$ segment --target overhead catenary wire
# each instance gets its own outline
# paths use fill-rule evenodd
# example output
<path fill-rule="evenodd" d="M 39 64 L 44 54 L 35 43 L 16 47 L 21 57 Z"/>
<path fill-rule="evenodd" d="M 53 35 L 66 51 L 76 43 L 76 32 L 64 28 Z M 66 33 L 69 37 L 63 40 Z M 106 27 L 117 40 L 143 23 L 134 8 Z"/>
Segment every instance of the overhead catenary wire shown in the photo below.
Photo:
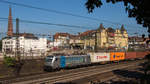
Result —
<path fill-rule="evenodd" d="M 0 0 L 1 3 L 4 3 L 14 5 L 28 8 L 37 9 L 38 10 L 50 12 L 58 14 L 67 15 L 81 18 L 92 20 L 98 21 L 98 22 L 102 21 L 116 25 L 122 25 L 122 23 L 109 21 L 110 20 L 104 20 L 96 18 L 84 16 L 76 14 L 65 12 L 56 10 L 43 8 L 37 7 L 30 5 L 24 4 L 13 2 L 8 1 L 4 0 Z M 134 28 L 138 26 L 128 25 L 130 24 L 123 24 L 130 27 L 134 27 Z M 144 28 L 142 27 L 141 27 L 139 28 Z"/>
<path fill-rule="evenodd" d="M 58 26 L 62 26 L 66 28 L 71 30 L 72 31 L 73 31 L 72 28 L 84 29 L 88 29 L 88 27 L 83 26 L 85 27 L 81 26 L 73 25 L 59 24 L 54 23 L 42 22 L 34 21 L 26 20 L 22 20 L 21 18 L 20 22 L 23 23 L 37 24 L 50 25 Z M 8 21 L 8 18 L 0 17 L 0 21 Z M 11 20 L 14 22 L 17 20 L 13 19 Z M 39 34 L 34 34 L 39 36 L 41 35 Z M 42 33 L 41 36 L 43 35 Z M 89 30 L 90 30 L 90 29 L 89 28 Z M 81 31 L 80 30 L 80 32 L 81 32 Z"/>
<path fill-rule="evenodd" d="M 29 5 L 18 3 L 8 1 L 4 0 L 0 0 L 1 3 L 5 3 L 14 5 L 19 6 L 30 8 L 44 11 L 55 13 L 60 14 L 73 16 L 87 19 L 99 21 L 99 19 L 90 17 L 83 16 L 71 13 L 59 11 L 51 9 L 42 8 Z"/>
<path fill-rule="evenodd" d="M 42 22 L 35 21 L 23 20 L 19 20 L 22 22 L 28 23 L 41 24 L 51 25 L 60 26 L 68 27 L 77 28 L 84 29 L 82 28 L 86 29 L 90 27 L 79 26 L 75 25 L 71 25 L 61 24 L 52 23 Z"/>
<path fill-rule="evenodd" d="M 26 21 L 26 20 L 23 20 L 24 23 L 39 24 L 39 22 L 29 21 L 28 20 Z M 3 19 L 3 21 L 8 21 L 8 18 L 0 18 L 0 19 Z M 44 23 L 42 22 L 42 23 L 40 23 L 40 24 L 44 24 L 44 25 L 52 25 L 48 23 L 48 24 L 47 23 Z M 43 36 L 44 34 L 38 34 L 37 33 L 33 35 Z M 129 35 L 135 35 L 135 33 L 134 34 L 130 32 L 128 32 Z M 81 28 L 78 27 L 76 26 L 74 27 L 75 29 L 76 27 L 78 28 L 81 29 Z M 75 31 L 71 29 L 71 31 Z M 68 27 L 68 26 L 67 27 L 69 28 L 70 27 L 71 27 L 71 26 Z M 13 19 L 13 21 L 16 21 Z M 62 26 L 62 25 L 59 25 L 59 26 Z M 82 29 L 85 29 L 85 28 L 82 28 Z M 21 20 L 20 21 L 21 21 Z M 57 25 L 56 25 L 57 26 Z M 64 25 L 63 25 L 64 26 Z M 65 26 L 66 26 L 66 25 Z M 91 29 L 92 30 L 92 29 Z M 47 35 L 46 36 L 47 36 Z"/>
<path fill-rule="evenodd" d="M 46 37 L 51 38 L 55 35 L 50 34 L 46 34 L 38 33 L 32 33 L 33 35 L 41 37 Z M 5 35 L 8 33 L 6 32 L 0 32 L 0 35 L 3 35 L 1 34 Z M 137 36 L 134 34 L 132 34 L 131 37 L 133 36 Z M 118 37 L 122 37 L 125 38 L 123 36 L 116 36 Z"/>
<path fill-rule="evenodd" d="M 66 12 L 59 11 L 55 10 L 42 8 L 38 7 L 34 7 L 34 6 L 24 4 L 16 3 L 4 0 L 0 0 L 0 2 L 14 5 L 19 6 L 30 8 L 31 8 L 44 11 L 51 12 L 59 14 L 68 15 L 82 18 L 91 20 L 100 21 L 100 19 L 95 18 L 91 17 L 88 17 L 79 15 Z M 49 23 L 48 24 L 46 23 L 45 23 L 41 22 L 43 23 L 39 22 L 41 23 L 37 22 L 29 21 L 25 21 L 23 22 L 32 23 L 30 22 L 35 23 L 44 24 L 51 25 L 64 26 L 71 27 L 75 27 L 73 28 L 78 27 L 79 28 L 82 26 L 73 26 L 71 25 L 67 26 L 69 25 L 59 24 L 53 24 Z M 102 21 L 114 24 L 117 25 L 115 24 L 119 25 L 117 24 L 123 25 L 120 23 L 118 23 L 106 20 L 101 20 Z M 129 25 L 127 24 L 123 24 L 126 26 L 130 27 L 134 27 L 135 29 L 136 26 Z M 82 28 L 84 28 L 83 26 Z"/>
<path fill-rule="evenodd" d="M 38 21 L 24 20 L 20 19 L 20 22 L 23 23 L 37 24 L 50 25 L 58 26 L 62 26 L 70 29 L 75 28 L 82 29 L 86 29 L 91 30 L 93 29 L 89 29 L 93 27 L 88 27 L 75 25 L 71 25 L 61 24 L 56 23 L 44 22 Z M 0 20 L 3 21 L 8 21 L 8 18 L 0 17 Z M 12 19 L 12 21 L 17 21 L 14 19 Z M 132 34 L 130 32 L 127 33 Z"/>
<path fill-rule="evenodd" d="M 49 25 L 60 26 L 73 28 L 86 29 L 90 29 L 92 27 L 88 27 L 82 26 L 74 25 L 60 24 L 56 23 L 44 22 L 38 21 L 24 20 L 20 19 L 20 22 L 28 23 L 39 24 Z M 0 17 L 0 19 L 4 21 L 8 21 L 8 18 L 6 18 Z M 12 21 L 15 21 L 15 19 L 12 19 Z"/>
<path fill-rule="evenodd" d="M 69 26 L 64 24 L 59 24 L 49 23 L 41 22 L 33 21 L 23 20 L 19 20 L 22 22 L 28 23 L 39 24 L 50 25 L 63 26 L 72 27 L 76 28 L 80 28 L 81 29 L 82 28 L 83 30 L 83 27 L 79 26 L 81 27 L 78 26 L 70 25 Z M 8 21 L 8 18 L 4 18 L 0 17 L 0 21 L 2 18 L 2 21 Z M 38 33 L 34 34 L 34 35 L 43 36 L 44 34 L 36 34 Z M 130 34 L 135 35 L 135 32 L 134 34 L 130 32 L 127 33 L 130 35 L 132 35 Z M 15 21 L 17 20 L 13 19 L 11 20 Z M 46 34 L 44 35 L 48 36 L 48 34 Z M 85 29 L 86 28 L 84 28 L 84 29 Z"/>
<path fill-rule="evenodd" d="M 72 25 L 62 24 L 58 23 L 44 22 L 38 21 L 24 20 L 20 19 L 20 22 L 27 23 L 39 24 L 48 25 L 61 26 L 71 28 L 85 29 L 91 30 L 92 27 L 86 26 Z M 8 18 L 0 17 L 0 21 L 8 21 Z M 12 19 L 12 21 L 17 21 L 14 19 Z M 132 29 L 129 30 L 134 31 Z"/>

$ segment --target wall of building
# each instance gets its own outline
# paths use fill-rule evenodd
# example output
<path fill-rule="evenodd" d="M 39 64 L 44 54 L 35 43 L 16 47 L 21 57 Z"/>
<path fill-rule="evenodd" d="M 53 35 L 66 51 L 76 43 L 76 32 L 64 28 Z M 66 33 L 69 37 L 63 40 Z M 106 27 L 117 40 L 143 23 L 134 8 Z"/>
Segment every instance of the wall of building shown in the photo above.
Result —
<path fill-rule="evenodd" d="M 19 47 L 20 51 L 25 52 L 46 52 L 47 50 L 47 39 L 45 38 L 38 38 L 40 39 L 36 38 L 38 39 L 32 38 L 26 38 L 22 36 L 23 37 L 19 37 Z M 3 39 L 3 47 L 2 51 L 4 52 L 8 51 L 15 52 L 16 48 L 16 38 L 14 37 L 10 38 L 7 38 Z"/>
<path fill-rule="evenodd" d="M 119 49 L 123 48 L 127 49 L 128 47 L 128 35 L 126 31 L 121 32 L 121 30 L 119 29 L 117 29 L 113 32 L 108 32 L 107 29 L 103 28 L 105 29 L 100 29 L 102 30 L 98 29 L 97 31 L 97 35 L 96 33 L 97 37 L 97 47 L 101 48 L 105 48 L 114 47 L 115 49 L 115 47 Z M 94 37 L 90 38 L 85 38 L 84 41 L 84 46 L 88 46 L 92 47 L 95 46 L 95 37 L 93 38 Z"/>
<path fill-rule="evenodd" d="M 97 46 L 100 48 L 105 48 L 109 46 L 108 43 L 108 37 L 106 29 L 103 29 L 98 32 L 97 33 Z"/>

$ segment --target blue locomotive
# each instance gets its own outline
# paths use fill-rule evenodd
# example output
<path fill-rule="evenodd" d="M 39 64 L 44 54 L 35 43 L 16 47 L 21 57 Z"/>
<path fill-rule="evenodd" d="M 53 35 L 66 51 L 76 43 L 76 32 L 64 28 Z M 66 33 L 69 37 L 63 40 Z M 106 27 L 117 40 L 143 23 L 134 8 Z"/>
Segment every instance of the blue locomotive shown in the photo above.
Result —
<path fill-rule="evenodd" d="M 71 55 L 69 56 L 47 56 L 45 59 L 44 70 L 46 71 L 58 69 L 69 67 L 73 67 L 83 65 L 87 65 L 91 63 L 90 56 L 91 55 Z"/>

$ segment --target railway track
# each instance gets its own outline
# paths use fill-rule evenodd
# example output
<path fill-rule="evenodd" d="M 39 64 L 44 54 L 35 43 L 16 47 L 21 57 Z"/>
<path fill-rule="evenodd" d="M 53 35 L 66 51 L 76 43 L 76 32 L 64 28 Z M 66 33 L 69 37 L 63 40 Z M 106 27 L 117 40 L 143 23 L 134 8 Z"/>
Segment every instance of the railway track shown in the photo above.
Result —
<path fill-rule="evenodd" d="M 103 73 L 94 75 L 79 79 L 67 82 L 63 82 L 66 83 L 81 84 L 106 84 L 104 83 L 112 84 L 109 82 L 114 81 L 115 81 L 119 80 L 117 81 L 121 80 L 125 81 L 126 80 L 130 80 L 133 78 L 128 78 L 127 76 L 127 78 L 120 75 L 119 74 L 120 73 L 122 73 L 122 71 L 136 71 L 134 72 L 139 71 L 140 73 L 139 68 L 142 68 L 142 66 L 133 66 L 135 67 L 130 66 L 132 67 L 128 67 L 121 69 L 114 70 L 112 71 Z M 116 71 L 119 73 L 117 74 L 113 72 L 116 72 Z"/>
<path fill-rule="evenodd" d="M 113 64 L 108 64 L 100 66 L 94 66 L 81 68 L 69 70 L 54 72 L 49 73 L 45 73 L 37 75 L 30 76 L 17 78 L 12 79 L 8 81 L 9 80 L 6 80 L 2 81 L 2 84 L 10 84 L 8 83 L 17 84 L 38 84 L 45 83 L 50 84 L 60 82 L 64 82 L 71 81 L 79 79 L 90 76 L 98 74 L 106 73 L 111 71 L 114 70 L 121 69 L 129 67 L 132 67 L 137 65 L 142 62 L 144 62 L 144 60 L 140 60 L 136 61 L 122 62 L 118 64 L 117 63 Z"/>

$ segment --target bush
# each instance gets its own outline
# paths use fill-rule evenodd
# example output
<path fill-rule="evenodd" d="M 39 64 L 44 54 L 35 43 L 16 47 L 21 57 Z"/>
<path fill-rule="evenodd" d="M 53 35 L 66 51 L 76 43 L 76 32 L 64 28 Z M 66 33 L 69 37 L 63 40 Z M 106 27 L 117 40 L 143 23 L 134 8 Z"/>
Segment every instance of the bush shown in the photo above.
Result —
<path fill-rule="evenodd" d="M 4 64 L 8 67 L 14 67 L 15 65 L 15 60 L 16 62 L 15 58 L 6 56 L 4 56 Z"/>
<path fill-rule="evenodd" d="M 132 48 L 128 48 L 129 53 L 130 51 L 134 51 L 134 49 Z"/>

